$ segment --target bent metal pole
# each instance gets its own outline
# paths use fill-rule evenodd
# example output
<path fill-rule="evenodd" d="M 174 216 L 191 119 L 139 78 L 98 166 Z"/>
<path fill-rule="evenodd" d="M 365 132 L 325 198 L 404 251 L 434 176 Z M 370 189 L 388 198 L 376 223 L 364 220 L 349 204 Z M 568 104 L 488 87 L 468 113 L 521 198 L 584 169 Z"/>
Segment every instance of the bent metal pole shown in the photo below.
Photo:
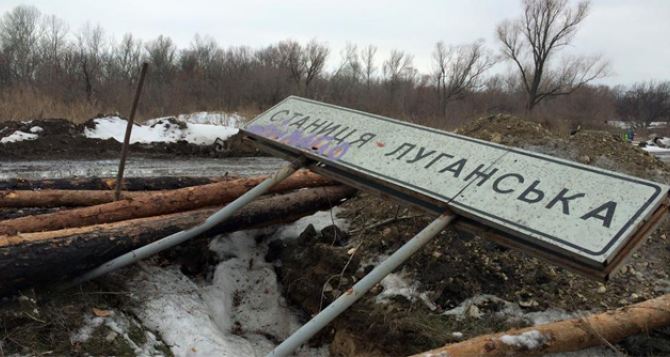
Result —
<path fill-rule="evenodd" d="M 298 348 L 308 340 L 360 298 L 376 284 L 398 267 L 444 229 L 456 216 L 450 213 L 445 213 L 431 223 L 357 283 L 307 323 L 301 327 L 266 356 L 269 357 L 282 357 L 287 356 Z"/>
<path fill-rule="evenodd" d="M 304 165 L 305 161 L 302 157 L 283 167 L 271 177 L 265 180 L 209 217 L 201 224 L 186 230 L 178 232 L 127 253 L 107 262 L 75 279 L 69 286 L 77 285 L 115 270 L 126 266 L 148 257 L 161 251 L 182 243 L 203 233 L 231 217 L 234 213 L 258 197 L 264 194 L 273 186 L 288 177 Z"/>

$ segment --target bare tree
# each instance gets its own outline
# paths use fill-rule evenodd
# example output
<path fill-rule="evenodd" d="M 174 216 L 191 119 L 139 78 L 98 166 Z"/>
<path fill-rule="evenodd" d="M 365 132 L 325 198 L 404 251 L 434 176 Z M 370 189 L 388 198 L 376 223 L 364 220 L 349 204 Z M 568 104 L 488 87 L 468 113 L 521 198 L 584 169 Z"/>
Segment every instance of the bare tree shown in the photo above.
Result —
<path fill-rule="evenodd" d="M 416 72 L 413 66 L 413 56 L 398 50 L 392 50 L 388 59 L 383 63 L 383 71 L 385 79 L 392 84 L 405 80 L 413 79 Z"/>
<path fill-rule="evenodd" d="M 159 81 L 164 82 L 169 80 L 175 69 L 175 65 L 177 57 L 176 53 L 177 49 L 170 37 L 159 35 L 156 39 L 146 44 L 145 48 L 147 56 L 152 68 L 151 72 L 152 76 L 156 76 Z"/>
<path fill-rule="evenodd" d="M 333 76 L 340 78 L 345 78 L 349 80 L 354 82 L 358 82 L 362 74 L 362 66 L 359 58 L 358 49 L 356 45 L 349 43 L 347 43 L 345 47 L 342 51 L 341 58 L 341 62 L 339 66 L 335 72 Z"/>
<path fill-rule="evenodd" d="M 311 95 L 310 86 L 317 77 L 320 76 L 323 70 L 329 51 L 328 47 L 323 44 L 318 43 L 316 40 L 311 40 L 306 46 L 302 58 L 302 62 L 304 63 L 305 73 L 305 95 Z"/>
<path fill-rule="evenodd" d="M 463 97 L 465 93 L 476 89 L 482 76 L 495 62 L 492 56 L 485 49 L 482 41 L 478 41 L 471 44 L 455 46 L 445 46 L 443 42 L 438 42 L 435 47 L 433 54 L 433 59 L 435 67 L 435 72 L 434 76 L 436 83 L 436 87 L 439 99 L 439 104 L 443 115 L 446 115 L 448 102 L 452 99 Z"/>
<path fill-rule="evenodd" d="M 409 95 L 414 89 L 414 83 L 417 72 L 413 65 L 413 56 L 398 50 L 392 50 L 387 60 L 383 63 L 384 85 L 387 96 L 387 110 L 394 111 L 406 111 L 409 103 L 411 99 Z"/>
<path fill-rule="evenodd" d="M 372 45 L 369 45 L 363 49 L 361 55 L 362 60 L 363 64 L 363 70 L 365 78 L 366 86 L 369 91 L 376 71 L 375 60 L 376 53 L 378 48 Z"/>
<path fill-rule="evenodd" d="M 299 90 L 301 85 L 302 79 L 305 73 L 305 65 L 302 54 L 302 47 L 298 42 L 290 40 L 283 41 L 278 44 L 277 48 L 282 66 L 288 71 L 290 79 L 294 82 L 297 90 Z"/>
<path fill-rule="evenodd" d="M 656 83 L 651 81 L 646 83 L 636 83 L 627 91 L 621 93 L 617 99 L 617 110 L 622 119 L 641 122 L 648 126 L 651 122 L 660 121 L 670 121 L 670 82 L 666 82 Z"/>
<path fill-rule="evenodd" d="M 207 72 L 216 60 L 221 58 L 222 54 L 218 45 L 212 37 L 206 36 L 201 36 L 196 34 L 193 42 L 191 45 L 191 50 L 198 67 Z"/>
<path fill-rule="evenodd" d="M 41 35 L 40 20 L 41 14 L 38 9 L 32 6 L 26 6 L 22 5 L 15 8 L 9 12 L 5 13 L 0 22 L 0 42 L 2 46 L 2 51 L 9 64 L 9 69 L 13 78 L 20 81 L 29 81 L 34 79 L 34 71 L 38 64 L 39 58 L 39 40 Z"/>
<path fill-rule="evenodd" d="M 45 79 L 50 86 L 56 83 L 56 75 L 62 71 L 64 66 L 63 60 L 64 54 L 68 46 L 67 35 L 69 30 L 67 24 L 62 20 L 53 15 L 44 18 L 42 26 L 43 30 L 43 35 L 40 40 L 40 55 L 44 73 L 46 77 Z"/>
<path fill-rule="evenodd" d="M 522 0 L 523 12 L 521 18 L 512 21 L 507 20 L 498 25 L 496 30 L 497 38 L 501 42 L 503 55 L 514 63 L 518 69 L 527 98 L 526 109 L 530 111 L 545 98 L 569 94 L 593 80 L 606 76 L 608 64 L 599 57 L 578 57 L 564 58 L 559 68 L 552 68 L 550 63 L 558 51 L 571 43 L 581 23 L 588 14 L 590 4 L 588 0 L 579 2 L 574 8 L 570 7 L 567 0 Z"/>
<path fill-rule="evenodd" d="M 77 46 L 79 53 L 79 61 L 82 79 L 87 100 L 92 103 L 96 90 L 97 92 L 98 83 L 102 81 L 104 63 L 105 59 L 105 55 L 104 31 L 99 25 L 92 27 L 87 23 L 82 29 L 77 36 Z"/>
<path fill-rule="evenodd" d="M 120 77 L 119 79 L 126 83 L 129 87 L 133 83 L 133 79 L 139 71 L 142 59 L 142 42 L 134 37 L 131 33 L 126 33 L 118 44 L 113 48 L 113 64 L 115 67 L 114 72 Z"/>

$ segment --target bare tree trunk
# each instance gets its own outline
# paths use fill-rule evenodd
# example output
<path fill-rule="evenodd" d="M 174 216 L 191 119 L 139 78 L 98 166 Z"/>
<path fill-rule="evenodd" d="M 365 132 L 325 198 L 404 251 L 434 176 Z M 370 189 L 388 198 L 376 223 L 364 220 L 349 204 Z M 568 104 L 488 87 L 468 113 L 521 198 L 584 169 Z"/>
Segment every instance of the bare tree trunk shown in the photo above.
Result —
<path fill-rule="evenodd" d="M 480 336 L 475 338 L 419 354 L 414 356 L 448 356 L 453 357 L 476 356 L 490 357 L 499 356 L 533 356 L 554 353 L 576 351 L 595 346 L 613 344 L 629 336 L 646 332 L 652 329 L 670 325 L 670 293 L 657 298 L 604 313 L 592 315 L 581 319 L 574 319 L 555 322 L 522 329 L 516 329 L 501 333 Z"/>
<path fill-rule="evenodd" d="M 210 208 L 159 216 L 64 230 L 24 234 L 17 236 L 0 236 L 0 296 L 15 291 L 19 288 L 36 285 L 43 282 L 54 281 L 83 272 L 129 251 L 200 223 L 218 209 Z M 207 232 L 205 236 L 281 223 L 290 222 L 308 214 L 331 207 L 354 194 L 355 190 L 345 186 L 329 186 L 296 191 L 292 193 L 264 198 L 251 203 L 242 209 L 227 221 Z"/>
<path fill-rule="evenodd" d="M 23 217 L 0 222 L 0 235 L 13 235 L 19 233 L 37 232 L 119 221 L 135 218 L 147 217 L 189 210 L 227 203 L 238 197 L 263 181 L 266 177 L 257 177 L 240 179 L 194 187 L 191 187 L 145 195 L 104 204 L 34 216 Z M 300 188 L 323 186 L 333 182 L 306 170 L 301 170 L 275 186 L 270 192 L 283 192 Z"/>

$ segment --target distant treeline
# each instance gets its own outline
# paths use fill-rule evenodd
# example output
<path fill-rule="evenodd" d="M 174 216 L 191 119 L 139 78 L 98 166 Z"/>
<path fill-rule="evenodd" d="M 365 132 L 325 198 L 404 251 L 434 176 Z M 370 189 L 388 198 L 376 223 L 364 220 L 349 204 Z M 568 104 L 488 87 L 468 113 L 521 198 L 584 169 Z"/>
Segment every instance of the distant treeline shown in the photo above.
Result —
<path fill-rule="evenodd" d="M 642 83 L 627 87 L 592 86 L 586 81 L 573 84 L 569 91 L 535 103 L 528 93 L 532 78 L 523 78 L 505 51 L 504 41 L 500 56 L 481 42 L 459 45 L 436 44 L 433 54 L 434 72 L 420 74 L 413 65 L 413 55 L 396 49 L 382 59 L 376 47 L 349 45 L 340 53 L 332 53 L 326 45 L 315 40 L 305 43 L 288 40 L 260 48 L 238 47 L 221 48 L 213 38 L 196 35 L 188 48 L 178 48 L 169 37 L 162 36 L 144 42 L 129 33 L 115 41 L 98 26 L 87 26 L 72 32 L 66 23 L 52 15 L 43 15 L 35 7 L 19 6 L 0 17 L 0 120 L 58 116 L 82 120 L 101 112 L 128 111 L 141 63 L 147 61 L 150 67 L 141 103 L 141 116 L 145 118 L 197 110 L 220 110 L 253 113 L 266 109 L 289 95 L 294 94 L 439 127 L 453 127 L 471 118 L 500 112 L 533 116 L 541 120 L 571 123 L 602 123 L 607 120 L 638 120 L 644 122 L 670 120 L 670 82 Z M 509 74 L 492 74 L 489 70 L 494 63 L 504 60 L 510 61 Z M 498 37 L 503 41 L 510 35 L 500 26 Z"/>

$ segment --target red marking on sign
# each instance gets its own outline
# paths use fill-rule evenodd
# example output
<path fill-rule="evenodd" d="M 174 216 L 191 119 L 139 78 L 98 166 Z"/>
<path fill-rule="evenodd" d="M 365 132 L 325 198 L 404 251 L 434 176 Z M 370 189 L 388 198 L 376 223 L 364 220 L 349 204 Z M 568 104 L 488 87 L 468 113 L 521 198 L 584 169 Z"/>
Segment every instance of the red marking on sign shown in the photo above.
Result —
<path fill-rule="evenodd" d="M 383 143 L 384 142 L 378 141 L 374 143 L 379 147 L 382 148 L 386 145 Z"/>

